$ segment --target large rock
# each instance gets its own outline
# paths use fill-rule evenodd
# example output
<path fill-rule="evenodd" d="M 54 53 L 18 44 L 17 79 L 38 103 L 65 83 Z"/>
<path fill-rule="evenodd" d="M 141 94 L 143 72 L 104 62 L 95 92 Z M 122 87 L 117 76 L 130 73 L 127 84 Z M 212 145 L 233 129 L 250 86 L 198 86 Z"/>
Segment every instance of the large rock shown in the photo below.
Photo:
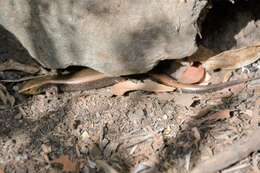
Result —
<path fill-rule="evenodd" d="M 121 75 L 139 73 L 145 72 L 149 70 L 161 60 L 166 59 L 176 59 L 185 57 L 193 54 L 196 50 L 195 38 L 198 32 L 197 25 L 197 21 L 201 12 L 207 3 L 207 0 L 110 0 L 87 0 L 83 1 L 71 0 L 19 0 L 15 1 L 11 0 L 0 0 L 0 24 L 6 29 L 15 35 L 17 38 L 33 57 L 46 67 L 51 68 L 64 68 L 70 65 L 78 65 L 87 66 L 110 75 Z"/>

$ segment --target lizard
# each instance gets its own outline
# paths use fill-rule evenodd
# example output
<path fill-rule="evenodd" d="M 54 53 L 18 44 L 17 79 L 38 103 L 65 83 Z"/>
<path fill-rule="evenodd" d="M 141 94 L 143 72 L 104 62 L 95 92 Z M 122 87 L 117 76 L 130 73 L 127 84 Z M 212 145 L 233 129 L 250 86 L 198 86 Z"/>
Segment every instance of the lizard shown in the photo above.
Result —
<path fill-rule="evenodd" d="M 73 74 L 63 75 L 58 75 L 46 76 L 31 80 L 27 82 L 23 85 L 19 91 L 21 93 L 30 94 L 34 94 L 39 93 L 41 88 L 45 86 L 52 85 L 57 85 L 64 91 L 71 91 L 92 89 L 96 88 L 100 88 L 110 86 L 125 79 L 122 77 L 109 77 L 104 74 L 99 72 L 92 69 L 87 68 Z M 152 79 L 157 81 L 165 85 L 177 88 L 180 92 L 187 93 L 195 93 L 200 94 L 218 91 L 232 86 L 253 81 L 259 81 L 260 84 L 260 77 L 244 79 L 235 80 L 217 84 L 205 85 L 184 84 L 178 82 L 174 79 L 168 75 L 164 73 L 160 73 L 148 72 L 148 74 Z"/>
<path fill-rule="evenodd" d="M 186 93 L 190 93 L 199 94 L 208 93 L 217 91 L 237 85 L 249 82 L 256 82 L 257 84 L 260 83 L 260 77 L 251 78 L 234 80 L 216 84 L 207 85 L 203 85 L 189 84 L 179 83 L 179 82 L 168 75 L 164 73 L 155 73 L 153 72 L 148 75 L 153 79 L 163 84 L 177 88 L 180 92 Z"/>
<path fill-rule="evenodd" d="M 23 85 L 22 85 L 18 91 L 20 93 L 31 95 L 39 93 L 45 86 L 54 85 L 58 85 L 61 90 L 64 91 L 70 91 L 85 90 L 89 89 L 100 88 L 113 85 L 114 84 L 124 79 L 120 77 L 110 77 L 102 73 L 89 68 L 85 68 L 75 73 L 64 75 L 50 75 L 37 78 L 30 80 Z"/>

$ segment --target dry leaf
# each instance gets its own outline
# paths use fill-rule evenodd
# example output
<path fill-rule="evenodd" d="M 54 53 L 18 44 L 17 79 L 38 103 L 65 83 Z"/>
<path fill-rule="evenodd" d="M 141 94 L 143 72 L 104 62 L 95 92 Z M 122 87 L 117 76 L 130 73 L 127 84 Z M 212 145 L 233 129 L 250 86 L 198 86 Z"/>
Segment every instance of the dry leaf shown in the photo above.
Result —
<path fill-rule="evenodd" d="M 68 155 L 61 155 L 59 158 L 52 161 L 51 162 L 51 163 L 55 163 L 62 164 L 63 166 L 63 171 L 70 172 L 75 172 L 75 173 L 79 172 L 79 170 L 78 163 L 73 162 L 70 160 Z"/>
<path fill-rule="evenodd" d="M 144 80 L 146 81 L 142 82 L 135 83 L 131 81 L 124 81 L 116 84 L 112 87 L 112 91 L 114 95 L 118 95 L 121 96 L 125 94 L 127 92 L 136 90 L 140 90 L 154 92 L 167 92 L 174 91 L 175 89 L 175 88 L 164 85 L 154 82 L 150 80 Z"/>
<path fill-rule="evenodd" d="M 105 173 L 118 173 L 118 171 L 117 171 L 105 162 L 106 161 L 100 160 L 96 160 L 96 163 L 99 168 L 102 168 Z"/>
<path fill-rule="evenodd" d="M 203 63 L 203 67 L 207 68 L 206 69 L 206 70 L 225 69 L 235 69 L 240 68 L 244 66 L 248 65 L 254 62 L 259 59 L 260 53 L 260 45 L 255 45 L 253 46 L 243 47 L 243 48 L 231 50 L 226 51 L 219 54 L 210 58 Z"/>
<path fill-rule="evenodd" d="M 223 110 L 215 113 L 211 115 L 206 119 L 210 121 L 215 121 L 222 120 L 226 119 L 230 117 L 231 110 L 225 109 L 227 110 Z"/>
<path fill-rule="evenodd" d="M 187 67 L 188 66 L 191 64 L 186 64 L 184 65 L 179 62 L 173 61 L 175 62 L 170 63 L 169 67 L 165 69 L 165 73 L 172 77 L 176 79 L 180 78 L 181 74 L 183 74 Z"/>
<path fill-rule="evenodd" d="M 192 84 L 197 83 L 201 81 L 202 81 L 205 76 L 205 69 L 203 67 L 199 66 L 199 67 L 198 67 L 191 66 L 187 67 L 185 71 L 181 74 L 179 78 L 177 79 L 178 81 L 179 82 L 187 84 Z"/>
<path fill-rule="evenodd" d="M 174 98 L 174 101 L 176 105 L 184 106 L 186 107 L 190 107 L 194 101 L 194 94 L 176 94 Z"/>
<path fill-rule="evenodd" d="M 257 128 L 259 126 L 260 120 L 260 116 L 259 118 L 260 112 L 260 98 L 259 98 L 257 99 L 256 99 L 254 108 L 252 112 L 252 116 L 251 125 L 252 126 L 255 128 Z"/>

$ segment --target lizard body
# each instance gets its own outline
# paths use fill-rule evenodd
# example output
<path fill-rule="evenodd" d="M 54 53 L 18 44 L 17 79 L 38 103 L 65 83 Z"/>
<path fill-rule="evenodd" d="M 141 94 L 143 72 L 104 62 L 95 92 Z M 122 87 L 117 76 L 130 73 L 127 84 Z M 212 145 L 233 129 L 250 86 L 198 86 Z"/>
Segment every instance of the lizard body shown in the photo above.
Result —
<path fill-rule="evenodd" d="M 152 73 L 149 75 L 155 80 L 162 83 L 163 84 L 177 88 L 180 92 L 187 93 L 195 93 L 200 94 L 213 92 L 217 91 L 233 86 L 244 83 L 252 81 L 259 81 L 260 84 L 260 77 L 244 79 L 235 80 L 217 84 L 206 85 L 202 85 L 186 84 L 180 83 L 171 77 L 166 74 Z"/>
<path fill-rule="evenodd" d="M 56 85 L 60 86 L 61 90 L 68 91 L 85 90 L 89 89 L 100 88 L 112 85 L 124 79 L 120 77 L 109 77 L 101 73 L 91 69 L 84 69 L 80 71 L 73 74 L 63 75 L 57 75 L 41 77 L 36 79 L 31 80 L 26 83 L 22 87 L 19 92 L 27 94 L 34 94 L 38 93 L 40 88 L 47 85 Z M 166 85 L 177 88 L 179 90 L 184 93 L 196 93 L 200 94 L 218 91 L 232 86 L 244 83 L 251 81 L 260 81 L 260 77 L 256 78 L 245 79 L 230 81 L 223 83 L 208 85 L 200 85 L 186 84 L 180 83 L 166 74 L 162 73 L 148 73 L 150 77 L 159 82 Z"/>

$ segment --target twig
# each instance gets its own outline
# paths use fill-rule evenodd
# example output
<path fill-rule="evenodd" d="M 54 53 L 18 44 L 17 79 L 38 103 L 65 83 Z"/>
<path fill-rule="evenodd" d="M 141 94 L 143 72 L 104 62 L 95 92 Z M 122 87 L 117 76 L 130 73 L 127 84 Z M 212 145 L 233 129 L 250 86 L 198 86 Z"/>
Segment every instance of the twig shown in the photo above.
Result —
<path fill-rule="evenodd" d="M 223 150 L 223 152 L 217 154 L 210 159 L 200 164 L 191 171 L 191 173 L 211 173 L 216 172 L 225 168 L 248 156 L 251 153 L 255 151 L 260 150 L 260 140 L 259 136 L 260 132 L 260 128 L 258 128 L 254 130 L 254 132 L 245 139 L 243 139 L 237 142 Z"/>
<path fill-rule="evenodd" d="M 230 173 L 243 169 L 250 167 L 250 163 L 244 163 L 244 164 L 232 167 L 221 172 L 224 173 Z"/>
<path fill-rule="evenodd" d="M 260 116 L 259 118 L 260 112 L 260 98 L 257 98 L 255 102 L 255 105 L 253 109 L 253 113 L 251 122 L 251 126 L 256 127 L 258 127 L 258 125 L 260 122 Z"/>

